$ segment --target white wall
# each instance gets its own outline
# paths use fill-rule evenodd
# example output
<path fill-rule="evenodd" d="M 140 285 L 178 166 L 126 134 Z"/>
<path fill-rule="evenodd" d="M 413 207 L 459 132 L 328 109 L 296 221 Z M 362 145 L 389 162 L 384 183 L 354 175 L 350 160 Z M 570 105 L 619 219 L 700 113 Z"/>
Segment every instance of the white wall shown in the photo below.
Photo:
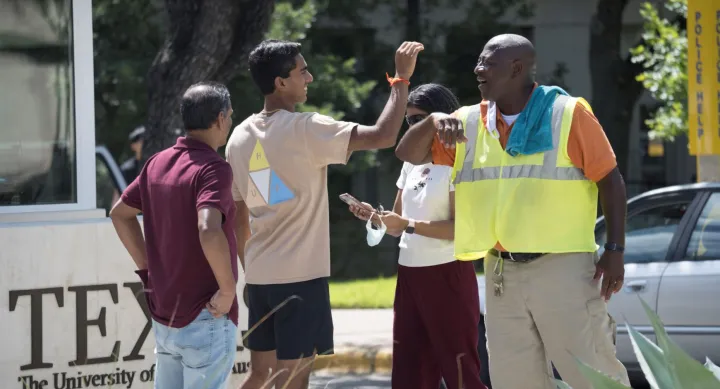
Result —
<path fill-rule="evenodd" d="M 115 384 L 112 388 L 152 388 L 152 381 L 144 382 L 140 379 L 152 379 L 154 370 L 154 339 L 152 330 L 142 342 L 141 335 L 147 323 L 146 316 L 134 293 L 140 287 L 133 262 L 118 239 L 108 218 L 67 222 L 0 223 L 0 345 L 0 389 L 24 389 L 23 381 L 33 380 L 34 386 L 27 382 L 27 388 L 62 388 L 62 378 L 89 377 L 91 384 L 82 387 L 102 386 L 103 374 L 123 374 L 123 385 Z M 249 351 L 237 352 L 235 372 L 245 372 L 249 365 Z M 114 345 L 118 344 L 119 360 L 82 365 L 84 360 L 111 356 Z M 247 329 L 247 310 L 241 300 L 238 337 L 238 344 L 242 344 L 241 331 Z M 245 374 L 232 374 L 232 387 L 238 388 Z M 101 333 L 99 325 L 82 325 L 85 318 L 91 321 L 100 318 L 98 323 L 105 327 L 106 333 Z M 242 297 L 244 282 L 242 275 L 238 287 L 238 295 Z M 81 365 L 70 365 L 79 358 Z M 136 345 L 140 347 L 137 353 L 132 353 Z M 35 293 L 35 302 L 28 294 Z"/>

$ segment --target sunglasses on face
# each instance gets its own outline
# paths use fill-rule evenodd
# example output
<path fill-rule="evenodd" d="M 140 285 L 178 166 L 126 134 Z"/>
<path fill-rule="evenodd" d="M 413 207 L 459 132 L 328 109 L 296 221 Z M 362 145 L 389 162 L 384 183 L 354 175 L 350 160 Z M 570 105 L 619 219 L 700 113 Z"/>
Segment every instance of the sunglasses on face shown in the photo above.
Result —
<path fill-rule="evenodd" d="M 429 115 L 418 114 L 410 116 L 406 116 L 406 120 L 409 126 L 412 126 L 416 124 L 426 118 Z"/>

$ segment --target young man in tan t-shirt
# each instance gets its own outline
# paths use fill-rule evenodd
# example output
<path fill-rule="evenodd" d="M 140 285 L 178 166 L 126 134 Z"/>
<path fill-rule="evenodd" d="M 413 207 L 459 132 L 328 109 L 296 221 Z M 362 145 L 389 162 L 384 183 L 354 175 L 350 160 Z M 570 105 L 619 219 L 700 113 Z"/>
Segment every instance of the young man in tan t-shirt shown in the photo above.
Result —
<path fill-rule="evenodd" d="M 375 125 L 367 126 L 335 120 L 319 113 L 295 113 L 295 106 L 307 100 L 307 85 L 313 81 L 299 43 L 273 40 L 263 42 L 250 53 L 249 62 L 252 78 L 265 97 L 264 110 L 251 116 L 234 129 L 226 148 L 227 158 L 232 167 L 234 180 L 233 194 L 238 210 L 236 232 L 241 259 L 248 287 L 249 313 L 249 328 L 259 325 L 248 334 L 247 345 L 251 352 L 251 369 L 242 389 L 253 389 L 262 387 L 272 374 L 281 373 L 275 380 L 276 388 L 305 389 L 308 385 L 310 369 L 315 354 L 331 354 L 333 350 L 333 328 L 327 280 L 330 274 L 329 212 L 327 186 L 327 166 L 331 164 L 345 164 L 353 151 L 388 148 L 394 145 L 405 114 L 409 80 L 414 70 L 418 53 L 424 48 L 421 43 L 405 41 L 395 53 L 396 77 L 387 79 L 391 85 L 391 93 L 387 104 Z M 248 226 L 248 216 L 253 217 Z"/>

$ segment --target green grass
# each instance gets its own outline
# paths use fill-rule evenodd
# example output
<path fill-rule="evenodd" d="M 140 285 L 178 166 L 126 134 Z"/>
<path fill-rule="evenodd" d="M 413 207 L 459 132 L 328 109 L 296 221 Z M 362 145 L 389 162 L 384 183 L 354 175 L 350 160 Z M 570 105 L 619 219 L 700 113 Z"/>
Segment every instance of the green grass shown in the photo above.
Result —
<path fill-rule="evenodd" d="M 374 279 L 369 279 L 346 281 L 331 281 L 329 286 L 330 292 L 331 308 L 392 308 L 395 292 L 396 276 L 386 277 L 382 277 Z"/>
<path fill-rule="evenodd" d="M 392 308 L 395 292 L 396 276 L 389 277 L 381 277 L 373 279 L 368 279 L 345 281 L 330 281 L 329 285 L 331 305 L 332 308 L 360 308 L 364 309 L 381 308 Z"/>

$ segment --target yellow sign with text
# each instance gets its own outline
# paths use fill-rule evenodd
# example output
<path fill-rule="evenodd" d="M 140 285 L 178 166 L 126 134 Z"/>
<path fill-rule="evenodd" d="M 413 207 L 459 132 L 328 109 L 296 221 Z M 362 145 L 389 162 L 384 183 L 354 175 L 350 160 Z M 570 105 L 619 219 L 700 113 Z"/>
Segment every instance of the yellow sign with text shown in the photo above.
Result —
<path fill-rule="evenodd" d="M 720 0 L 688 0 L 687 34 L 688 38 L 688 108 L 689 130 L 689 146 L 691 155 L 720 155 Z"/>

